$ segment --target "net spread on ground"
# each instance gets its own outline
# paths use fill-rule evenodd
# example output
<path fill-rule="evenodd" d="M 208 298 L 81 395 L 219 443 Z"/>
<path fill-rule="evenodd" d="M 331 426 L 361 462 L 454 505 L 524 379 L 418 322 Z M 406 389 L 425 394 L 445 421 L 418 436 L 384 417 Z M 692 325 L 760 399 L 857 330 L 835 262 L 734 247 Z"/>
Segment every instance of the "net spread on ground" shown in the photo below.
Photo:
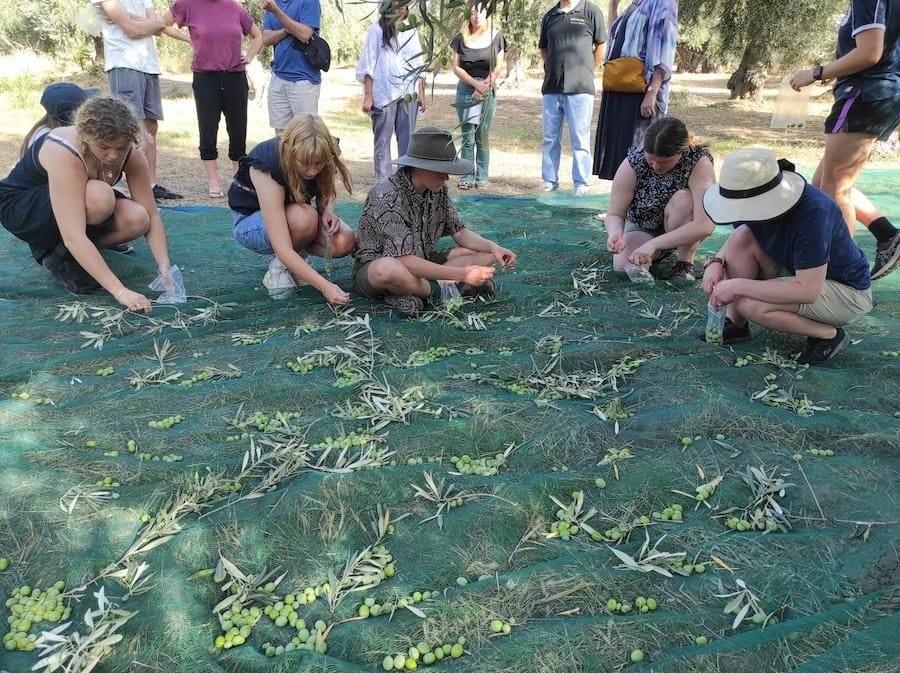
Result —
<path fill-rule="evenodd" d="M 184 271 L 189 304 L 157 307 L 149 317 L 121 313 L 111 298 L 66 296 L 9 236 L 0 251 L 0 536 L 1 670 L 20 673 L 42 661 L 51 670 L 131 671 L 196 672 L 434 670 L 439 671 L 896 671 L 900 654 L 900 564 L 897 550 L 900 383 L 900 272 L 875 283 L 876 310 L 848 330 L 854 344 L 825 366 L 806 369 L 793 363 L 803 340 L 753 327 L 753 340 L 732 348 L 703 344 L 707 303 L 699 284 L 633 283 L 611 271 L 596 199 L 481 197 L 458 200 L 464 222 L 519 254 L 517 268 L 497 276 L 499 293 L 494 302 L 442 304 L 412 320 L 356 297 L 348 311 L 332 311 L 310 287 L 281 302 L 270 299 L 260 283 L 266 263 L 230 240 L 230 215 L 221 209 L 165 210 L 173 259 Z M 113 268 L 132 289 L 153 278 L 153 261 L 143 243 L 133 256 L 106 255 Z M 900 220 L 900 177 L 870 171 L 865 185 L 875 201 Z M 346 288 L 352 263 L 334 259 L 332 276 Z M 720 229 L 702 248 L 697 263 L 717 250 L 727 232 Z M 359 203 L 337 208 L 346 221 L 356 221 Z M 862 230 L 856 237 L 871 259 L 874 241 Z"/>

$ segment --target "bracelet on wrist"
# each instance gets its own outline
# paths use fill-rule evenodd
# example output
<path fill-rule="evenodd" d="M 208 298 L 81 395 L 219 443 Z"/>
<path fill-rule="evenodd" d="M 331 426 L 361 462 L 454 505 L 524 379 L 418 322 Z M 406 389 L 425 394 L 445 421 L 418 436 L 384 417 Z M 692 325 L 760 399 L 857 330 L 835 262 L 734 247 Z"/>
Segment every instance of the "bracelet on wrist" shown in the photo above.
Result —
<path fill-rule="evenodd" d="M 714 257 L 709 258 L 704 265 L 704 269 L 708 267 L 714 263 L 718 263 L 722 265 L 723 270 L 727 269 L 726 268 L 726 263 L 723 258 L 716 256 L 712 256 Z"/>

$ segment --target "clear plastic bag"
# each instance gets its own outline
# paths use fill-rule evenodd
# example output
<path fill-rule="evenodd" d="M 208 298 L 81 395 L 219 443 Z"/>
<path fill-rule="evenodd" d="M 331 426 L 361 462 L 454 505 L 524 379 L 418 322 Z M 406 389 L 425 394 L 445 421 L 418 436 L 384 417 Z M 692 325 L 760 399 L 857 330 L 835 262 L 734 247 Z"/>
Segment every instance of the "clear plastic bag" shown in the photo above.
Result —
<path fill-rule="evenodd" d="M 331 280 L 331 275 L 333 267 L 332 237 L 327 231 L 323 231 L 324 242 L 323 249 L 323 255 L 325 263 L 325 275 L 328 280 Z"/>
<path fill-rule="evenodd" d="M 646 284 L 651 284 L 655 282 L 655 280 L 653 276 L 647 268 L 633 265 L 630 265 L 625 268 L 625 272 L 628 277 L 633 283 Z"/>
<path fill-rule="evenodd" d="M 159 275 L 151 282 L 149 286 L 152 290 L 163 293 L 156 299 L 157 303 L 185 303 L 187 299 L 182 273 L 177 265 L 172 267 L 166 272 L 160 271 Z"/>
<path fill-rule="evenodd" d="M 790 77 L 785 77 L 782 81 L 776 99 L 770 126 L 773 129 L 802 128 L 805 124 L 811 87 L 805 87 L 798 92 L 793 89 L 790 84 Z"/>
<path fill-rule="evenodd" d="M 725 323 L 727 308 L 726 306 L 717 307 L 710 302 L 708 305 L 708 311 L 705 335 L 705 339 L 707 343 L 720 346 L 723 345 L 723 332 Z"/>
<path fill-rule="evenodd" d="M 438 282 L 441 292 L 441 297 L 442 303 L 452 299 L 460 299 L 461 295 L 457 283 L 453 281 L 445 280 L 439 280 Z"/>

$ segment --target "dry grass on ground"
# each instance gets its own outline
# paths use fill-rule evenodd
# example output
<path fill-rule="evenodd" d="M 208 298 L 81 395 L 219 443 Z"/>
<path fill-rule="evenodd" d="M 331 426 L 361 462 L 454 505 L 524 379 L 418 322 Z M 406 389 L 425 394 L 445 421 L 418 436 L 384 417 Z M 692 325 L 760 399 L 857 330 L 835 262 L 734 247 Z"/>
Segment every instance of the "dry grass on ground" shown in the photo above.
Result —
<path fill-rule="evenodd" d="M 805 129 L 771 130 L 769 125 L 779 79 L 769 80 L 762 102 L 729 100 L 725 75 L 676 74 L 670 103 L 671 113 L 685 120 L 693 134 L 708 144 L 717 160 L 733 148 L 754 144 L 766 144 L 805 167 L 814 166 L 823 150 L 822 124 L 830 106 L 831 94 L 823 86 L 814 90 Z M 492 131 L 491 193 L 513 195 L 533 192 L 540 179 L 540 80 L 531 78 L 516 88 L 503 86 Z M 220 200 L 209 200 L 196 149 L 196 120 L 189 75 L 164 76 L 163 85 L 166 120 L 160 123 L 159 148 L 159 181 L 186 195 L 185 203 L 225 204 Z M 354 178 L 354 198 L 362 200 L 373 182 L 372 139 L 368 118 L 360 111 L 361 95 L 352 70 L 345 68 L 326 73 L 319 110 L 334 133 L 340 137 L 344 155 Z M 5 122 L 0 132 L 0 168 L 4 175 L 13 166 L 21 139 L 41 113 L 39 95 L 44 84 L 60 77 L 58 69 L 31 76 L 6 77 L 0 110 Z M 451 73 L 442 73 L 429 83 L 428 110 L 420 122 L 453 128 L 457 123 L 453 102 L 456 80 Z M 264 100 L 251 101 L 248 147 L 271 136 Z M 227 140 L 223 123 L 220 129 L 220 171 L 224 185 L 228 184 Z M 876 158 L 870 165 L 900 167 L 900 155 L 895 151 L 892 156 Z M 84 85 L 106 87 L 104 78 L 88 78 L 75 74 L 69 78 Z M 570 156 L 564 152 L 560 174 L 565 188 L 570 172 Z M 595 181 L 596 193 L 608 192 L 609 182 Z M 22 72 L 15 68 L 6 72 Z"/>

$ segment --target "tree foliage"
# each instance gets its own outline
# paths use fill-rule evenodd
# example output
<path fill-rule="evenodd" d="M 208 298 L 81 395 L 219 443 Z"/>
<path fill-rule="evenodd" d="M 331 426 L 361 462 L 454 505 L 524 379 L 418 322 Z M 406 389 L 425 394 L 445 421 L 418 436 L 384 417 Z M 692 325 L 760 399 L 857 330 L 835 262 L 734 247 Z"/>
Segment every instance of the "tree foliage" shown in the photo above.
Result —
<path fill-rule="evenodd" d="M 840 16 L 847 6 L 847 0 L 689 0 L 681 0 L 680 5 L 680 41 L 728 66 L 739 64 L 729 83 L 733 97 L 756 94 L 770 71 L 777 68 L 786 69 L 800 65 L 829 60 L 833 54 Z"/>

